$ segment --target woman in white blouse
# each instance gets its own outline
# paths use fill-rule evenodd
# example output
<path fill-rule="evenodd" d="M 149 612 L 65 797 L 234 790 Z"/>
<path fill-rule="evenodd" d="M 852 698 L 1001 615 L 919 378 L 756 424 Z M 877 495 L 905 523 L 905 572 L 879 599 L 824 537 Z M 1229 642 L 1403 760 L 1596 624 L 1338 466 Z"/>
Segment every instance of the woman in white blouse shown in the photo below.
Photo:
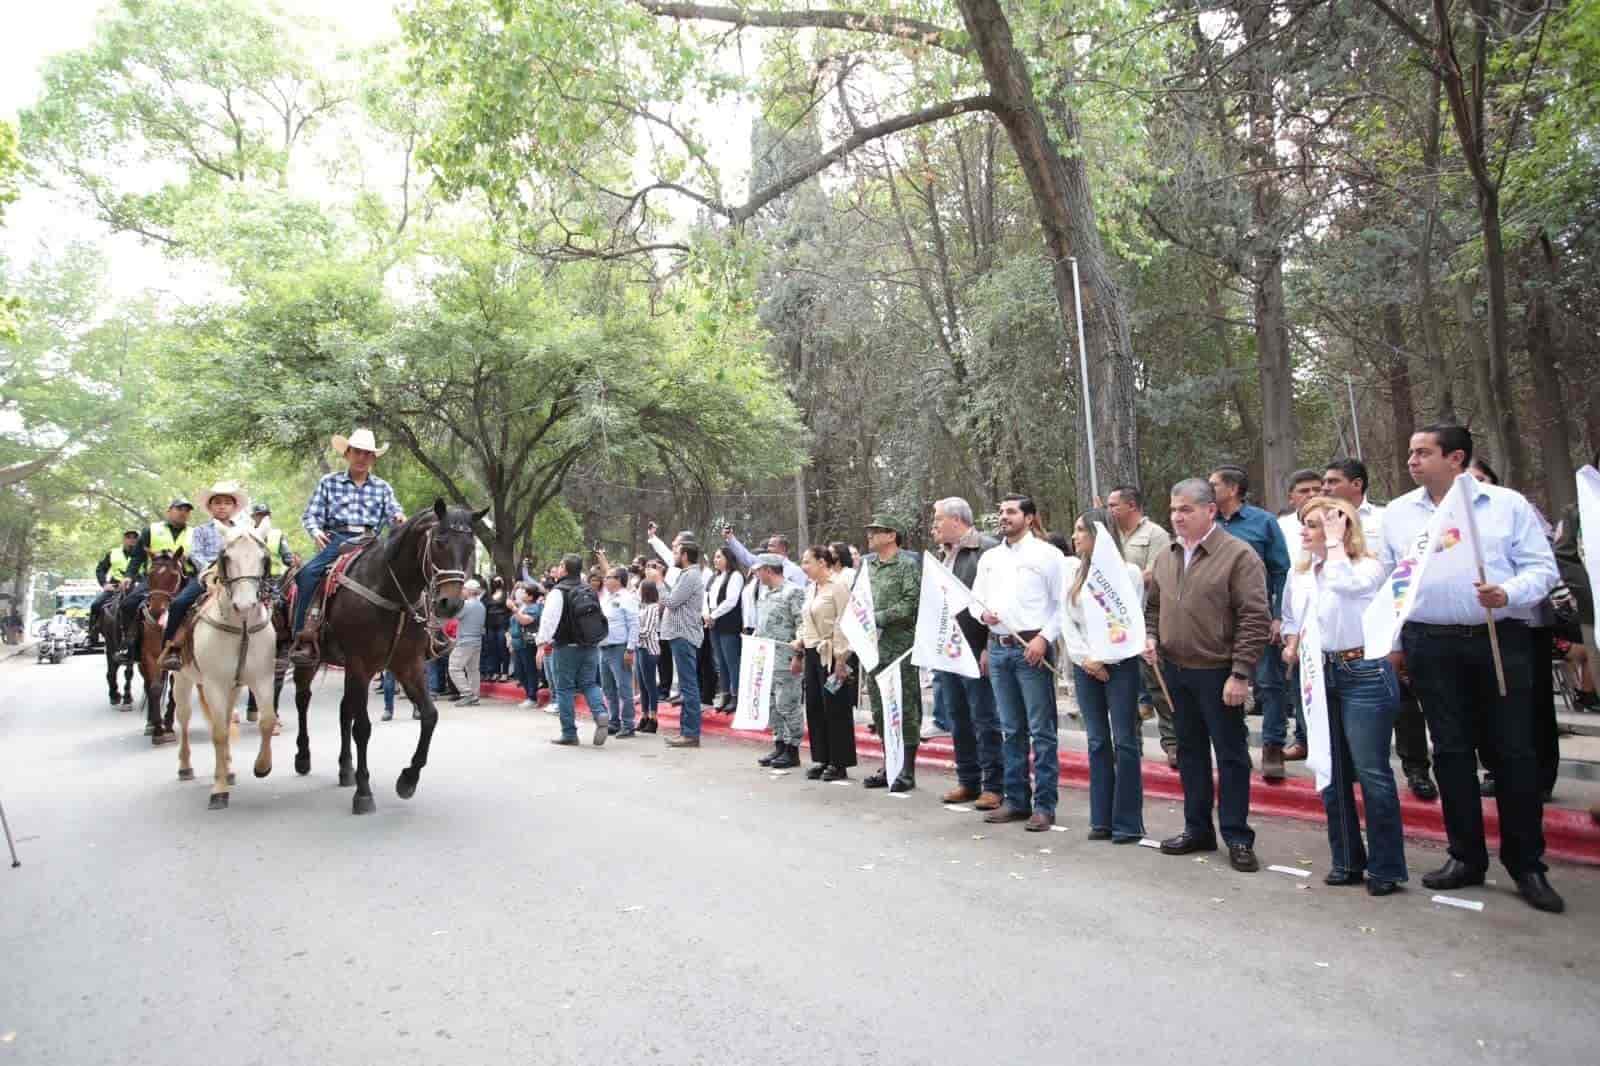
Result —
<path fill-rule="evenodd" d="M 1104 509 L 1095 508 L 1082 515 L 1074 526 L 1072 539 L 1075 555 L 1065 560 L 1063 571 L 1062 634 L 1073 675 L 1077 701 L 1087 737 L 1090 778 L 1090 839 L 1123 844 L 1136 843 L 1146 835 L 1142 815 L 1142 741 L 1138 702 L 1141 678 L 1138 647 L 1129 642 L 1129 656 L 1113 663 L 1094 659 L 1084 604 L 1092 594 L 1084 586 L 1099 527 L 1105 529 L 1121 555 L 1121 544 L 1117 526 Z M 1135 564 L 1125 563 L 1138 603 L 1132 608 L 1143 613 L 1143 574 Z"/>
<path fill-rule="evenodd" d="M 1300 511 L 1302 552 L 1283 600 L 1284 661 L 1291 666 L 1298 662 L 1299 636 L 1315 605 L 1321 640 L 1332 757 L 1332 782 L 1323 792 L 1333 866 L 1324 880 L 1328 885 L 1357 885 L 1365 880 L 1369 895 L 1384 896 L 1397 892 L 1407 879 L 1400 805 L 1390 759 L 1390 740 L 1399 706 L 1398 684 L 1387 659 L 1365 660 L 1362 616 L 1385 580 L 1381 565 L 1367 547 L 1357 512 L 1343 500 L 1320 496 L 1307 502 Z M 1367 820 L 1367 839 L 1364 847 L 1354 795 L 1355 782 L 1359 781 Z"/>
<path fill-rule="evenodd" d="M 727 548 L 718 548 L 712 556 L 714 575 L 706 588 L 703 617 L 708 639 L 712 644 L 716 671 L 720 680 L 720 690 L 713 704 L 714 709 L 732 714 L 737 699 L 741 661 L 741 630 L 743 623 L 743 605 L 746 579 Z"/>

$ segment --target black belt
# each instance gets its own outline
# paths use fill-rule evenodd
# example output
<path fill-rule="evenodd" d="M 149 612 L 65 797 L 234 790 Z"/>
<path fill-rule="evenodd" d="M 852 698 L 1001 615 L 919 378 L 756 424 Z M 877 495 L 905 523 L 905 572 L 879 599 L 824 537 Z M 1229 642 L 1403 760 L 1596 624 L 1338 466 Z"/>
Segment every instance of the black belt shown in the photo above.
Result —
<path fill-rule="evenodd" d="M 1488 624 L 1468 625 L 1438 624 L 1407 621 L 1404 627 L 1430 636 L 1460 638 L 1471 638 L 1487 636 L 1489 629 Z M 1496 622 L 1498 629 L 1509 626 L 1522 627 L 1527 623 L 1514 619 L 1503 619 Z"/>
<path fill-rule="evenodd" d="M 1015 636 L 995 634 L 991 633 L 990 638 L 991 642 L 996 643 L 1004 647 L 1017 647 L 1024 646 L 1040 634 L 1041 630 L 1021 631 Z"/>

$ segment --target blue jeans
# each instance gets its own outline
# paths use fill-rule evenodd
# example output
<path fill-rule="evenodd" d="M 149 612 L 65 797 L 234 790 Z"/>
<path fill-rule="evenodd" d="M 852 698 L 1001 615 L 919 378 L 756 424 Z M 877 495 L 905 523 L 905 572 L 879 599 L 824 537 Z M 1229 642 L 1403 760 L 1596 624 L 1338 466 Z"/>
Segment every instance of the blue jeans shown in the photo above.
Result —
<path fill-rule="evenodd" d="M 1383 659 L 1328 663 L 1325 673 L 1333 760 L 1331 784 L 1322 791 L 1334 869 L 1357 873 L 1364 871 L 1373 879 L 1400 882 L 1407 881 L 1400 803 L 1390 759 L 1390 738 L 1399 706 L 1398 686 L 1389 663 Z M 1364 849 L 1353 786 L 1359 782 L 1367 820 L 1367 845 Z"/>
<path fill-rule="evenodd" d="M 575 697 L 580 693 L 584 696 L 593 716 L 597 721 L 606 714 L 606 703 L 599 684 L 599 647 L 572 645 L 561 645 L 554 648 L 552 655 L 556 697 L 562 737 L 569 738 L 576 737 L 576 716 Z"/>
<path fill-rule="evenodd" d="M 502 626 L 486 626 L 482 636 L 481 673 L 484 677 L 495 677 L 504 673 L 509 664 L 506 655 L 506 628 Z"/>
<path fill-rule="evenodd" d="M 164 639 L 169 642 L 174 639 L 178 630 L 190 609 L 203 592 L 203 587 L 197 578 L 189 577 L 172 600 L 169 607 L 164 635 Z"/>
<path fill-rule="evenodd" d="M 536 662 L 537 648 L 524 643 L 515 646 L 514 652 L 518 667 L 519 679 L 528 700 L 532 701 L 537 699 L 539 672 Z"/>
<path fill-rule="evenodd" d="M 1255 836 L 1248 824 L 1250 780 L 1250 767 L 1243 707 L 1229 707 L 1222 702 L 1223 688 L 1230 674 L 1230 668 L 1200 669 L 1183 668 L 1163 660 L 1162 668 L 1174 705 L 1174 723 L 1177 734 L 1179 769 L 1184 795 L 1185 832 L 1205 841 L 1217 838 L 1211 814 L 1214 796 L 1210 747 L 1215 750 L 1220 793 L 1218 820 L 1225 843 L 1253 846 Z"/>
<path fill-rule="evenodd" d="M 641 645 L 636 652 L 636 667 L 640 697 L 640 709 L 643 717 L 652 718 L 656 715 L 660 694 L 658 686 L 658 656 L 651 653 Z"/>
<path fill-rule="evenodd" d="M 381 678 L 382 692 L 386 714 L 392 714 L 395 706 L 396 690 L 396 678 L 392 671 L 385 670 L 382 674 Z"/>
<path fill-rule="evenodd" d="M 698 646 L 685 639 L 680 638 L 669 641 L 675 675 L 677 676 L 681 696 L 680 711 L 680 734 L 685 737 L 699 737 L 701 730 L 702 704 L 698 674 Z"/>
<path fill-rule="evenodd" d="M 1016 810 L 1053 815 L 1057 805 L 1059 783 L 1058 732 L 1053 673 L 1043 665 L 1031 666 L 1025 661 L 1023 646 L 1006 646 L 992 640 L 989 647 L 989 678 L 1001 722 L 1004 789 L 1004 804 Z M 1028 766 L 1030 742 L 1033 756 L 1033 777 L 1031 791 Z"/>
<path fill-rule="evenodd" d="M 354 537 L 350 534 L 332 533 L 327 546 L 321 549 L 303 565 L 296 578 L 297 592 L 293 624 L 294 636 L 298 636 L 304 625 L 305 617 L 319 584 L 338 555 L 340 547 Z"/>
<path fill-rule="evenodd" d="M 612 726 L 631 733 L 634 728 L 634 700 L 632 680 L 632 668 L 623 664 L 628 650 L 624 643 L 610 645 L 602 645 L 600 649 L 600 667 L 601 681 Z"/>
<path fill-rule="evenodd" d="M 443 694 L 446 690 L 448 671 L 448 652 L 437 658 L 429 661 L 427 665 L 430 690 L 433 694 Z"/>
<path fill-rule="evenodd" d="M 935 715 L 942 706 L 947 715 L 954 748 L 958 783 L 965 789 L 1003 794 L 1004 789 L 1004 767 L 1002 755 L 1002 734 L 993 688 L 987 678 L 969 678 L 953 673 L 934 671 Z"/>
<path fill-rule="evenodd" d="M 742 649 L 740 633 L 722 633 L 708 632 L 707 639 L 712 641 L 716 668 L 723 691 L 729 698 L 730 704 L 737 700 Z"/>
<path fill-rule="evenodd" d="M 1297 691 L 1291 696 L 1288 689 L 1285 665 L 1281 657 L 1281 646 L 1268 644 L 1255 670 L 1254 685 L 1255 700 L 1262 710 L 1262 744 L 1285 745 L 1287 738 L 1287 713 L 1291 698 L 1294 710 L 1297 740 L 1303 743 L 1306 737 L 1304 720 Z"/>
<path fill-rule="evenodd" d="M 932 722 L 935 728 L 941 729 L 954 735 L 954 727 L 948 705 L 948 700 L 945 687 L 940 684 L 938 680 L 942 672 L 934 671 Z"/>
<path fill-rule="evenodd" d="M 1142 742 L 1137 700 L 1141 682 L 1140 659 L 1133 658 L 1105 665 L 1110 680 L 1102 683 L 1077 666 L 1072 667 L 1075 689 L 1087 739 L 1090 780 L 1090 828 L 1110 830 L 1116 838 L 1143 837 L 1145 831 L 1142 816 Z"/>

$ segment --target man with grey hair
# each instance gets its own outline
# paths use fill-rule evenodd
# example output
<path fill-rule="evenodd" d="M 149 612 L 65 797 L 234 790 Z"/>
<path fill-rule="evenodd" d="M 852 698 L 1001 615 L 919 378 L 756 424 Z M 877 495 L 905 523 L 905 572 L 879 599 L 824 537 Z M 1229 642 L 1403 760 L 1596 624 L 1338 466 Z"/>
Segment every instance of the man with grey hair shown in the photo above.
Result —
<path fill-rule="evenodd" d="M 1170 514 L 1176 540 L 1152 566 L 1146 594 L 1146 660 L 1159 670 L 1171 696 L 1177 733 L 1179 770 L 1184 792 L 1185 831 L 1161 843 L 1163 853 L 1181 855 L 1217 849 L 1212 812 L 1213 796 L 1211 748 L 1215 747 L 1220 788 L 1219 823 L 1231 865 L 1242 873 L 1260 869 L 1253 851 L 1254 835 L 1248 824 L 1250 767 L 1243 707 L 1256 664 L 1265 651 L 1270 629 L 1265 566 L 1251 546 L 1220 528 L 1214 491 L 1206 481 L 1194 477 L 1177 483 L 1171 491 Z"/>
<path fill-rule="evenodd" d="M 977 810 L 990 811 L 1001 806 L 1004 788 L 1001 730 L 992 687 L 985 675 L 973 679 L 953 672 L 933 671 L 935 701 L 949 717 L 956 764 L 957 787 L 942 796 L 944 803 L 972 803 Z M 961 497 L 949 497 L 933 503 L 931 529 L 939 548 L 938 559 L 969 589 L 976 578 L 979 556 L 999 542 L 981 534 L 974 528 L 971 506 Z M 975 655 L 982 655 L 988 644 L 988 628 L 965 610 L 955 620 Z"/>

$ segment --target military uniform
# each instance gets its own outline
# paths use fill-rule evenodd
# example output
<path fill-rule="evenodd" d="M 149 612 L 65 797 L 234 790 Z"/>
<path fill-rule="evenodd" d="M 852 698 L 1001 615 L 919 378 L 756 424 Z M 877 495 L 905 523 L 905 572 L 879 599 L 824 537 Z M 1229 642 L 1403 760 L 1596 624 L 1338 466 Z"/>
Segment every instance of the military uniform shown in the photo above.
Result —
<path fill-rule="evenodd" d="M 887 666 L 913 647 L 921 581 L 921 567 L 903 549 L 886 561 L 872 554 L 864 562 L 870 577 L 878 633 L 879 666 L 868 684 L 874 724 L 879 736 L 883 736 L 883 709 L 876 679 Z M 900 665 L 903 708 L 903 743 L 909 749 L 919 745 L 922 710 L 919 672 L 907 656 Z M 898 519 L 881 515 L 875 517 L 868 529 L 886 529 L 904 535 L 904 526 Z"/>
<path fill-rule="evenodd" d="M 797 635 L 804 607 L 805 593 L 802 587 L 786 583 L 777 589 L 768 591 L 759 600 L 759 620 L 754 636 L 776 641 L 780 645 L 775 658 L 771 711 L 771 726 L 775 742 L 798 747 L 804 738 L 804 717 L 802 703 L 801 677 L 790 670 L 790 662 L 796 655 L 791 646 Z"/>

